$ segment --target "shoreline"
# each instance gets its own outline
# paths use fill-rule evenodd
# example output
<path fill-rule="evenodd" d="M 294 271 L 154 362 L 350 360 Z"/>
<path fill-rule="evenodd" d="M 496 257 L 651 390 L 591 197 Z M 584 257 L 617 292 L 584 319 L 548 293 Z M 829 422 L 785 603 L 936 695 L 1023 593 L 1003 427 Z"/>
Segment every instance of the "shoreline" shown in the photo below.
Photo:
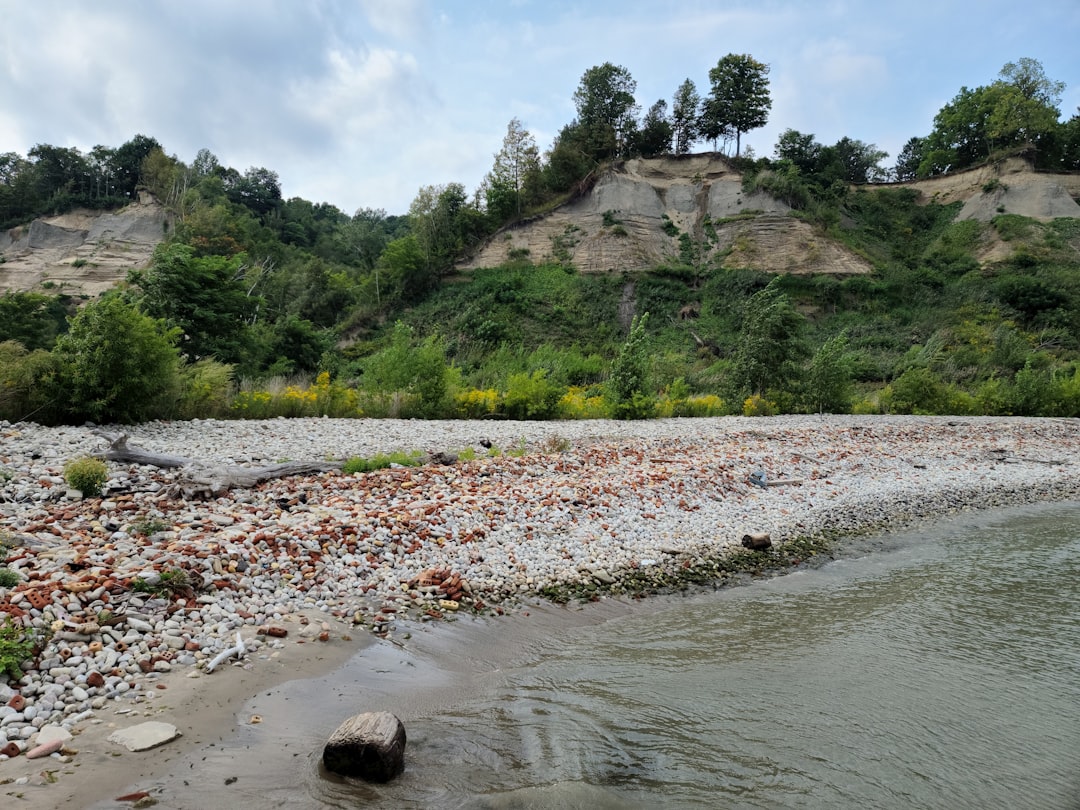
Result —
<path fill-rule="evenodd" d="M 780 550 L 799 538 L 875 533 L 962 511 L 1078 498 L 1080 487 L 1071 473 L 1080 457 L 1080 422 L 1062 419 L 831 416 L 565 423 L 401 422 L 305 419 L 261 422 L 152 423 L 129 428 L 132 445 L 193 457 L 212 449 L 234 463 L 259 464 L 259 459 L 343 457 L 406 450 L 483 452 L 481 441 L 527 449 L 527 454 L 351 476 L 333 473 L 273 481 L 210 501 L 176 503 L 163 494 L 173 473 L 111 464 L 114 491 L 101 500 L 54 497 L 64 460 L 105 447 L 89 429 L 0 424 L 0 469 L 13 472 L 4 486 L 0 529 L 25 539 L 9 559 L 26 580 L 0 600 L 21 607 L 31 584 L 54 595 L 39 620 L 122 604 L 129 623 L 80 638 L 53 636 L 38 661 L 81 659 L 83 667 L 51 666 L 12 686 L 40 709 L 40 727 L 90 713 L 72 726 L 71 755 L 0 761 L 0 796 L 23 794 L 22 807 L 81 807 L 164 767 L 211 736 L 232 733 L 245 700 L 271 686 L 338 667 L 377 635 L 391 637 L 419 621 L 452 615 L 504 613 L 546 594 L 594 598 L 678 589 L 688 581 L 724 581 L 719 565 L 747 532 L 767 532 Z M 210 587 L 192 598 L 154 601 L 108 585 L 101 603 L 62 588 L 65 581 L 119 581 L 182 563 L 202 566 Z M 130 754 L 105 740 L 112 726 L 131 725 L 135 716 L 186 724 L 185 737 L 149 752 Z M 204 674 L 204 663 L 231 644 L 237 630 L 254 645 L 245 659 Z M 141 653 L 114 656 L 100 692 L 85 686 L 87 673 L 103 669 L 120 643 Z M 447 568 L 467 584 L 453 601 L 439 579 L 424 573 Z M 173 526 L 141 539 L 129 529 L 147 518 Z M 800 482 L 760 488 L 747 481 L 751 472 L 763 472 L 768 481 Z M 256 635 L 267 624 L 287 630 L 285 638 Z M 170 665 L 145 673 L 139 663 L 156 657 Z M 34 726 L 9 720 L 0 733 L 22 732 Z M 53 770 L 55 785 L 40 775 Z"/>

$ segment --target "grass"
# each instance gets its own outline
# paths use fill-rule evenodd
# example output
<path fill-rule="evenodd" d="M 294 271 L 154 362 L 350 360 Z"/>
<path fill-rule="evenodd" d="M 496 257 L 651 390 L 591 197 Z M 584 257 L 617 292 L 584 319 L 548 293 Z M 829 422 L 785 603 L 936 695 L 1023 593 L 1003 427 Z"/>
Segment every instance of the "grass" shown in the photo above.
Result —
<path fill-rule="evenodd" d="M 352 457 L 345 461 L 341 471 L 346 474 L 365 473 L 397 466 L 415 467 L 423 464 L 423 456 L 418 450 L 407 453 L 403 451 L 397 451 L 387 454 L 377 454 L 369 458 L 359 457 Z"/>

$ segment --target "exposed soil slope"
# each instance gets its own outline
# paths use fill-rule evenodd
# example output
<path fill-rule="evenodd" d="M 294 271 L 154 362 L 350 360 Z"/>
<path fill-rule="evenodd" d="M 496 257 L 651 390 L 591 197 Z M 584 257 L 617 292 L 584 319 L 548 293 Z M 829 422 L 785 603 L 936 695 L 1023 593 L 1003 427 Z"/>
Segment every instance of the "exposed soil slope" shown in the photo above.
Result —
<path fill-rule="evenodd" d="M 741 177 L 721 156 L 705 155 L 630 160 L 605 172 L 586 195 L 545 215 L 499 232 L 460 269 L 497 266 L 516 256 L 526 256 L 536 262 L 563 257 L 584 272 L 614 272 L 642 270 L 679 260 L 681 233 L 702 244 L 706 236 L 706 219 L 714 224 L 716 238 L 708 249 L 724 268 L 748 267 L 767 272 L 798 274 L 854 274 L 871 272 L 869 262 L 791 214 L 787 206 L 764 193 L 743 194 Z M 1042 220 L 1080 216 L 1074 196 L 1080 196 L 1080 176 L 1035 174 L 1024 160 L 1017 158 L 974 170 L 912 183 L 925 202 L 966 202 L 958 218 L 988 221 L 1003 211 Z"/>
<path fill-rule="evenodd" d="M 149 195 L 141 195 L 138 201 L 118 211 L 104 212 L 77 210 L 59 216 L 35 220 L 28 225 L 0 232 L 0 292 L 42 290 L 78 295 L 97 296 L 123 280 L 130 269 L 146 267 L 154 249 L 166 237 L 169 220 L 164 208 Z"/>

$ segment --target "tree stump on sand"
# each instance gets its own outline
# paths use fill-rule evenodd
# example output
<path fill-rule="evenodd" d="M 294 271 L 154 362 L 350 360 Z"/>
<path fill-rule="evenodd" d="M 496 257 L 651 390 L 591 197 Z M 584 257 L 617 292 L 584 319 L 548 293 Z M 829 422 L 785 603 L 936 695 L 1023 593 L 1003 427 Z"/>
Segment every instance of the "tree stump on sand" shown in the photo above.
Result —
<path fill-rule="evenodd" d="M 752 550 L 764 550 L 771 547 L 771 539 L 769 534 L 765 533 L 752 533 L 743 536 L 741 543 L 745 548 Z"/>
<path fill-rule="evenodd" d="M 327 741 L 323 753 L 323 764 L 329 771 L 343 776 L 356 777 L 372 782 L 387 782 L 403 771 L 406 734 L 403 724 L 396 716 L 388 712 L 370 712 L 354 716 L 343 722 Z"/>

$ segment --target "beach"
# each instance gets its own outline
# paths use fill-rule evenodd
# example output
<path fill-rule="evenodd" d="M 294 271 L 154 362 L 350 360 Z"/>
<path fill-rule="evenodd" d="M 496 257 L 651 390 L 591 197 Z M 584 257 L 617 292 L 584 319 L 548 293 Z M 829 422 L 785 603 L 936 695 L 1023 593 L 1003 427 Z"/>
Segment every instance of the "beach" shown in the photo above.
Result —
<path fill-rule="evenodd" d="M 23 680 L 0 686 L 0 707 L 15 701 L 0 721 L 0 747 L 15 742 L 20 754 L 0 761 L 0 796 L 19 796 L 21 807 L 81 807 L 108 798 L 186 751 L 258 718 L 236 716 L 247 698 L 284 680 L 327 672 L 381 637 L 407 645 L 410 633 L 467 614 L 497 624 L 524 602 L 541 598 L 622 599 L 729 575 L 729 555 L 743 553 L 743 537 L 767 534 L 772 545 L 761 562 L 802 540 L 892 528 L 962 511 L 1077 497 L 1078 424 L 1075 420 L 965 417 L 789 416 L 781 417 L 539 423 L 305 419 L 153 423 L 122 428 L 134 447 L 211 463 L 260 467 L 284 461 L 335 460 L 414 450 L 443 462 L 350 474 L 334 471 L 278 479 L 204 499 L 183 498 L 181 471 L 110 462 L 106 493 L 96 499 L 69 492 L 61 474 L 66 460 L 108 447 L 91 427 L 57 428 L 0 423 L 0 525 L 19 584 L 0 593 L 0 609 L 22 624 L 52 633 Z M 146 752 L 130 753 L 107 740 L 111 732 L 150 719 L 172 723 L 184 736 Z M 41 759 L 26 759 L 43 728 L 58 726 L 74 736 L 58 751 Z M 162 588 L 183 571 L 184 587 Z"/>

